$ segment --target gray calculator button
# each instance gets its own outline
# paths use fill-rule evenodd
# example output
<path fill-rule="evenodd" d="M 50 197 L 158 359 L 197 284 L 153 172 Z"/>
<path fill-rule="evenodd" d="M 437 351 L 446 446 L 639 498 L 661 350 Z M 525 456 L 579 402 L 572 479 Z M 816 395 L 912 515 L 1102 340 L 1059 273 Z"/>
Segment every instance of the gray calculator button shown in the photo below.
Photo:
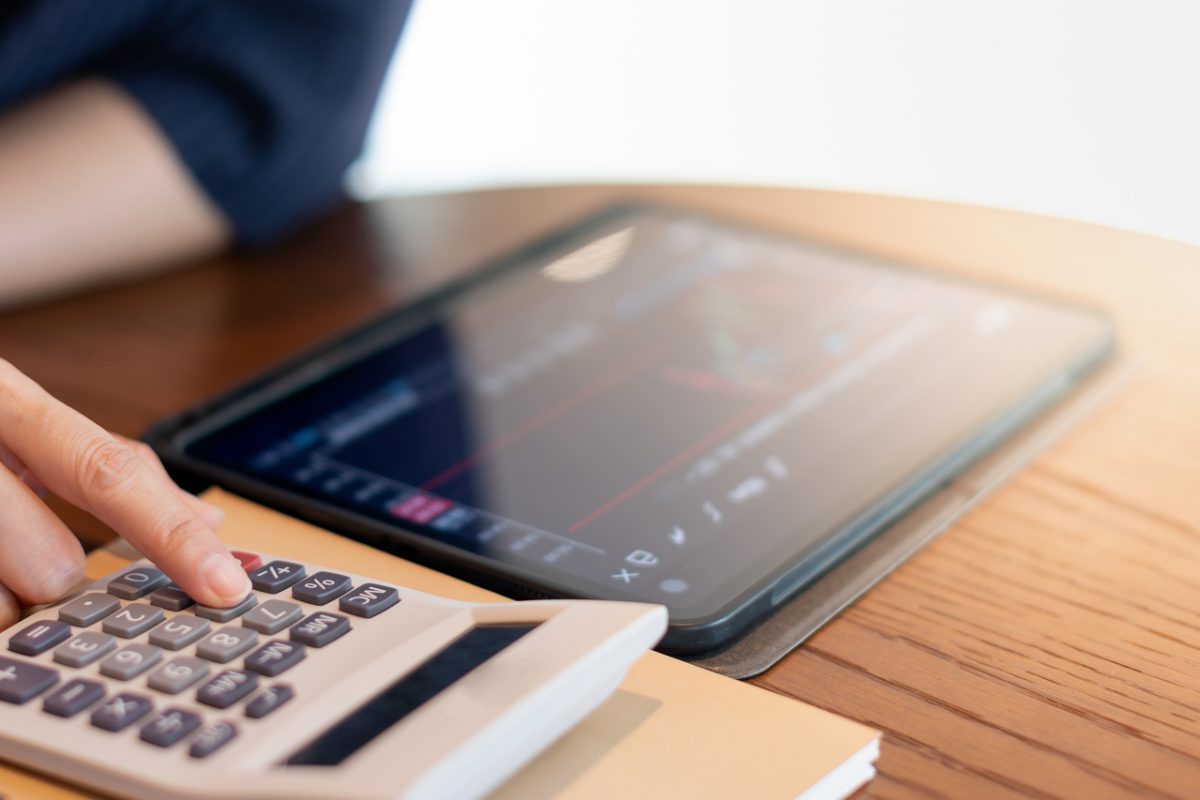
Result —
<path fill-rule="evenodd" d="M 263 691 L 247 704 L 245 711 L 247 717 L 258 719 L 266 716 L 290 700 L 294 695 L 294 691 L 290 686 L 283 684 L 278 684 Z"/>
<path fill-rule="evenodd" d="M 305 577 L 305 569 L 302 565 L 291 562 L 275 560 L 249 573 L 253 588 L 256 590 L 274 594 L 292 585 Z"/>
<path fill-rule="evenodd" d="M 87 593 L 67 603 L 59 609 L 59 619 L 75 626 L 82 627 L 87 627 L 104 618 L 120 607 L 120 601 L 111 595 L 99 593 Z"/>
<path fill-rule="evenodd" d="M 43 710 L 53 715 L 65 718 L 70 718 L 101 699 L 105 693 L 104 687 L 100 682 L 83 679 L 73 679 L 47 696 L 43 702 Z"/>
<path fill-rule="evenodd" d="M 198 689 L 196 699 L 201 703 L 220 709 L 224 709 L 237 702 L 252 692 L 257 687 L 258 679 L 254 674 L 241 670 L 227 670 L 220 673 Z"/>
<path fill-rule="evenodd" d="M 230 723 L 222 721 L 212 724 L 200 732 L 193 741 L 189 749 L 189 755 L 193 758 L 201 759 L 211 755 L 237 736 L 237 728 Z"/>
<path fill-rule="evenodd" d="M 179 650 L 191 644 L 201 638 L 210 629 L 210 621 L 188 614 L 179 614 L 167 620 L 150 632 L 149 639 L 151 644 L 171 650 Z"/>
<path fill-rule="evenodd" d="M 129 680 L 141 674 L 159 662 L 162 657 L 162 650 L 151 645 L 135 643 L 128 645 L 105 658 L 100 664 L 100 672 L 105 675 L 120 680 Z"/>
<path fill-rule="evenodd" d="M 300 619 L 303 612 L 299 605 L 281 600 L 267 600 L 243 616 L 242 624 L 264 634 L 271 635 L 291 625 Z"/>
<path fill-rule="evenodd" d="M 174 583 L 170 583 L 159 588 L 150 595 L 149 599 L 152 604 L 169 611 L 181 611 L 195 605 L 195 601 Z"/>
<path fill-rule="evenodd" d="M 245 659 L 245 668 L 268 677 L 274 677 L 289 669 L 305 658 L 305 646 L 301 643 L 276 640 L 265 644 Z"/>
<path fill-rule="evenodd" d="M 292 590 L 292 598 L 314 605 L 322 605 L 346 593 L 351 588 L 351 580 L 348 576 L 326 571 L 320 571 L 310 576 L 294 586 Z"/>
<path fill-rule="evenodd" d="M 257 598 L 252 592 L 240 603 L 230 608 L 219 608 L 201 605 L 197 605 L 194 613 L 201 617 L 221 623 L 227 622 L 245 613 L 256 605 Z"/>
<path fill-rule="evenodd" d="M 145 742 L 161 747 L 171 747 L 200 727 L 201 719 L 199 715 L 182 709 L 168 709 L 153 717 L 141 730 L 139 736 Z"/>
<path fill-rule="evenodd" d="M 201 657 L 215 662 L 224 663 L 236 658 L 250 649 L 257 641 L 257 633 L 250 629 L 233 626 L 226 626 L 213 633 L 198 644 L 196 652 Z"/>
<path fill-rule="evenodd" d="M 107 586 L 108 592 L 116 597 L 127 600 L 137 600 L 168 582 L 167 578 L 160 570 L 149 567 L 139 567 L 127 571 L 117 578 L 110 581 Z"/>
<path fill-rule="evenodd" d="M 164 620 L 164 613 L 162 609 L 145 603 L 134 603 L 126 606 L 119 611 L 105 619 L 102 627 L 105 632 L 124 638 L 135 638 Z"/>
<path fill-rule="evenodd" d="M 348 618 L 340 615 L 323 612 L 319 612 L 309 616 L 290 630 L 290 638 L 294 641 L 314 647 L 320 648 L 339 638 L 351 629 Z"/>
<path fill-rule="evenodd" d="M 155 690 L 169 694 L 176 694 L 192 686 L 208 674 L 209 670 L 208 663 L 198 658 L 181 656 L 161 666 L 148 677 L 148 685 Z"/>
<path fill-rule="evenodd" d="M 152 702 L 148 697 L 131 693 L 121 693 L 111 698 L 96 709 L 91 715 L 91 725 L 109 731 L 117 732 L 126 728 L 149 713 L 153 706 Z"/>
<path fill-rule="evenodd" d="M 48 689 L 58 681 L 59 675 L 57 671 L 21 661 L 0 657 L 0 701 L 15 704 L 24 704 Z"/>
<path fill-rule="evenodd" d="M 344 612 L 367 618 L 373 617 L 397 604 L 400 596 L 395 588 L 373 583 L 364 583 L 348 594 L 344 595 L 339 602 L 339 609 Z"/>
<path fill-rule="evenodd" d="M 117 640 L 111 635 L 94 631 L 83 631 L 56 649 L 53 656 L 54 661 L 70 667 L 79 668 L 90 664 L 109 653 L 116 646 Z"/>
<path fill-rule="evenodd" d="M 48 620 L 32 623 L 14 635 L 9 642 L 9 650 L 23 655 L 32 656 L 39 655 L 69 638 L 72 629 L 67 623 L 57 620 Z"/>

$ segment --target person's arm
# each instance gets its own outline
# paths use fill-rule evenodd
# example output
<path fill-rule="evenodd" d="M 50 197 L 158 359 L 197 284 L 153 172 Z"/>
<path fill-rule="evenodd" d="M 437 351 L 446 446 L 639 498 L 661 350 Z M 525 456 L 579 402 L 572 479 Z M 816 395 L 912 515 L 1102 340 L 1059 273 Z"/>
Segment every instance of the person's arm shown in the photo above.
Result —
<path fill-rule="evenodd" d="M 0 115 L 0 305 L 10 305 L 74 287 L 144 274 L 150 270 L 210 253 L 222 247 L 231 238 L 227 221 L 197 185 L 153 120 L 122 89 L 101 80 L 87 80 L 61 88 Z"/>

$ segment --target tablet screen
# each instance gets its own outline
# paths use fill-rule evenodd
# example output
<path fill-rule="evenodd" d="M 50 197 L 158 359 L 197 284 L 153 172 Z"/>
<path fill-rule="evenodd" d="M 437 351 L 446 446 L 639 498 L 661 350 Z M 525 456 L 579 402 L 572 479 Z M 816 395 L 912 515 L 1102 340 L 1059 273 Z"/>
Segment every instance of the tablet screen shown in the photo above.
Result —
<path fill-rule="evenodd" d="M 1010 424 L 1065 385 L 1108 344 L 1108 325 L 1094 313 L 682 212 L 654 208 L 609 216 L 425 310 L 401 315 L 362 352 L 339 356 L 239 406 L 237 412 L 188 435 L 187 454 L 493 560 L 565 593 L 645 600 L 667 604 L 677 620 L 710 616 L 807 560 L 820 564 L 958 469 Z"/>

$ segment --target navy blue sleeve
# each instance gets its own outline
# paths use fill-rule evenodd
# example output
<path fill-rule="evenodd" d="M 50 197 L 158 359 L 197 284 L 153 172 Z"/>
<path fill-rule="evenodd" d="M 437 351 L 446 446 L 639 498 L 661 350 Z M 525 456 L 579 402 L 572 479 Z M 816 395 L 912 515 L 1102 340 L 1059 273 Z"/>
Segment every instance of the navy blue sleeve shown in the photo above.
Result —
<path fill-rule="evenodd" d="M 197 182 L 227 216 L 240 242 L 258 245 L 276 238 L 340 200 L 343 172 L 359 152 L 382 80 L 412 0 L 156 0 L 158 13 L 132 37 L 108 53 L 99 69 L 138 101 L 162 129 Z"/>

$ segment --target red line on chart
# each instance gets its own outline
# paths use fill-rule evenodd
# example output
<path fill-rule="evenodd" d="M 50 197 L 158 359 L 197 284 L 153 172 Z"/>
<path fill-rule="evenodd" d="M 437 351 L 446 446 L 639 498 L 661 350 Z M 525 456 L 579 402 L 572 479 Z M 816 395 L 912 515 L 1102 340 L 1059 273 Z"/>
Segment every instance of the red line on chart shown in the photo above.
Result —
<path fill-rule="evenodd" d="M 796 386 L 811 383 L 828 374 L 848 360 L 843 358 L 835 360 L 821 367 L 802 374 L 799 379 L 789 383 L 786 389 L 778 391 L 762 402 L 756 404 L 745 412 L 682 451 L 624 490 L 601 505 L 578 521 L 567 530 L 572 535 L 651 485 L 682 464 L 702 453 L 741 427 L 747 424 L 774 406 L 778 401 L 778 395 L 786 391 L 792 391 Z M 859 353 L 896 331 L 895 326 L 878 331 L 862 341 L 862 347 L 858 348 Z"/>
<path fill-rule="evenodd" d="M 669 348 L 669 343 L 660 343 L 660 345 L 643 352 L 640 356 L 616 367 L 558 403 L 542 411 L 512 431 L 497 439 L 440 472 L 421 484 L 421 490 L 430 491 L 450 480 L 491 454 L 518 441 L 572 408 L 616 383 L 660 356 Z"/>

